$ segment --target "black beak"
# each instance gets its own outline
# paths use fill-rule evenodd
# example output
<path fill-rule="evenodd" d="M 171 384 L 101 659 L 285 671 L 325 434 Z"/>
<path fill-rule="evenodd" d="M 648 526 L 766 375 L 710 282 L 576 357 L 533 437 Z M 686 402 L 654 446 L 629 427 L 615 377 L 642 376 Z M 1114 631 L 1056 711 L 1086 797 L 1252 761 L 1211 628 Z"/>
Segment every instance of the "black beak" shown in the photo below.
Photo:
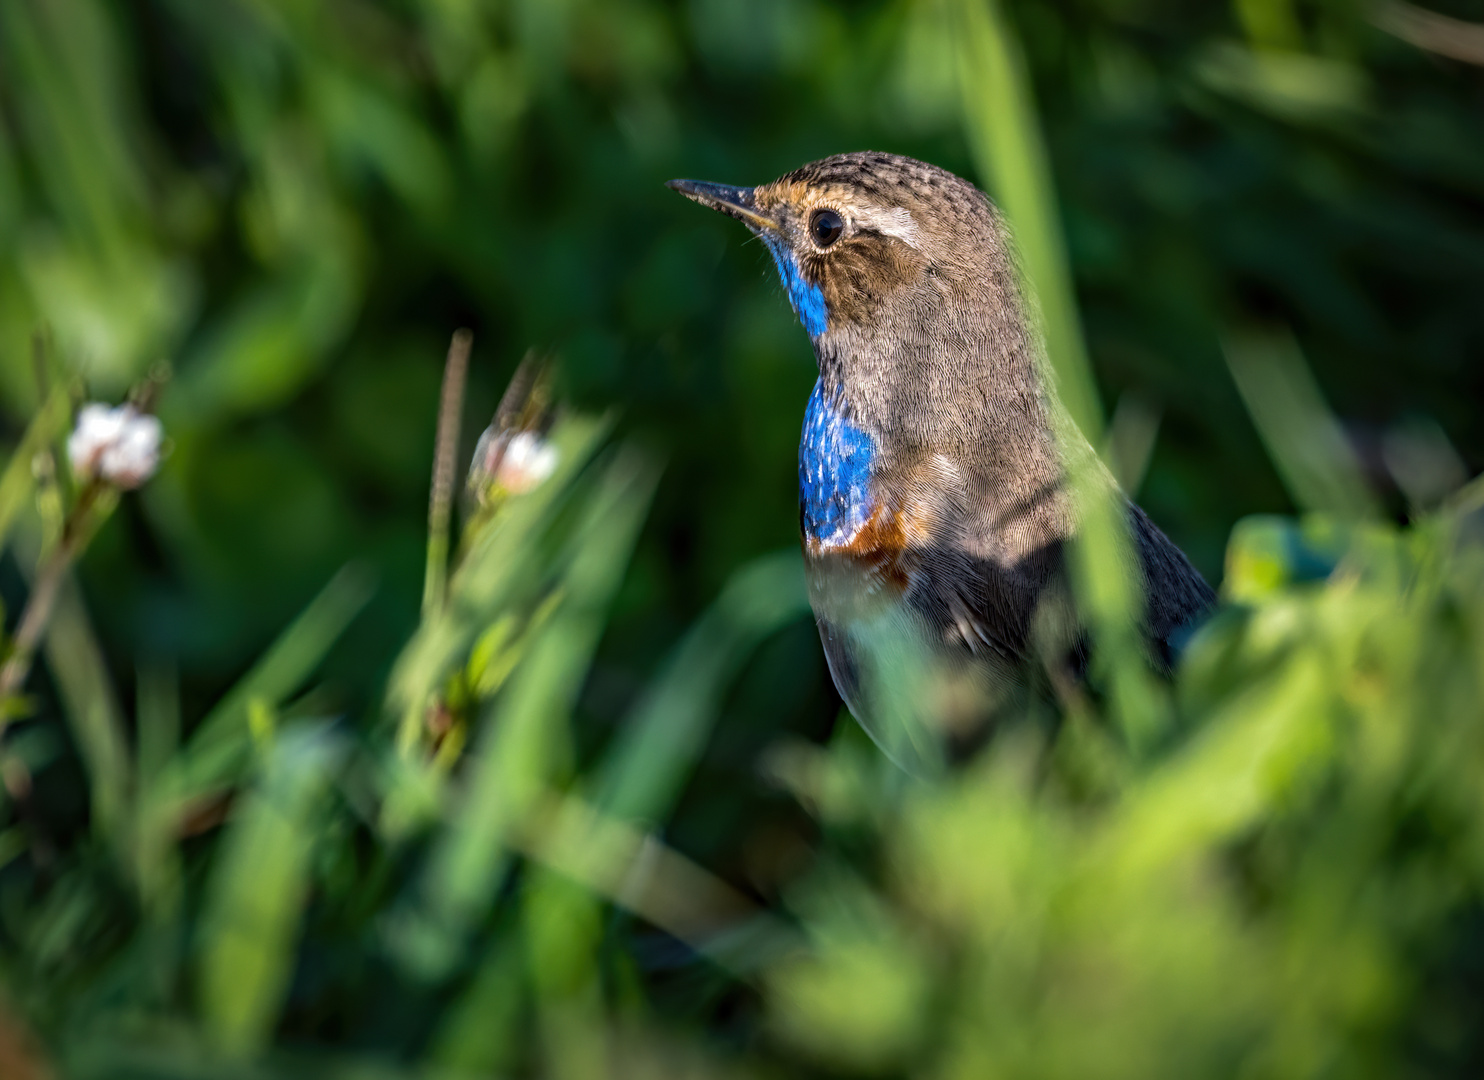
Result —
<path fill-rule="evenodd" d="M 775 221 L 757 210 L 754 189 L 692 180 L 677 179 L 669 181 L 666 186 L 705 206 L 740 220 L 755 232 L 765 229 L 776 230 L 778 226 Z"/>

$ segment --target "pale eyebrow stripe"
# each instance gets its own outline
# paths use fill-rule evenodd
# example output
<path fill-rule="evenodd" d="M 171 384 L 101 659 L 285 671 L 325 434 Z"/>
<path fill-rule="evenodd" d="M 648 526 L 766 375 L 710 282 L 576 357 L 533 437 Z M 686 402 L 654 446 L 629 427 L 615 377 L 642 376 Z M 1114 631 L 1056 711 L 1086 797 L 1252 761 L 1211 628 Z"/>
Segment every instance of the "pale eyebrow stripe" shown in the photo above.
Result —
<path fill-rule="evenodd" d="M 857 209 L 854 214 L 857 222 L 882 234 L 892 236 L 915 248 L 919 247 L 919 232 L 910 211 L 901 207 L 893 207 L 885 209 L 873 208 Z"/>

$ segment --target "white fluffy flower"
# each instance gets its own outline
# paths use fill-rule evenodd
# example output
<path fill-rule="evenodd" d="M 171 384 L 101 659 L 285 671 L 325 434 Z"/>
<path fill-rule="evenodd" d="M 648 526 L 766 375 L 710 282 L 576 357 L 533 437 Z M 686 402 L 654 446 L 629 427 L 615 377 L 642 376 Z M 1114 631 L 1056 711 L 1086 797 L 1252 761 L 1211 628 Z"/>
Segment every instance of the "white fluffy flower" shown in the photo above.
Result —
<path fill-rule="evenodd" d="M 68 453 L 74 472 L 83 479 L 97 477 L 120 488 L 129 489 L 138 487 L 150 478 L 158 467 L 163 437 L 162 425 L 155 416 L 141 413 L 130 404 L 113 408 L 97 403 L 89 403 L 80 410 L 74 430 L 68 439 Z"/>
<path fill-rule="evenodd" d="M 518 431 L 513 434 L 497 432 L 493 426 L 481 435 L 475 450 L 470 477 L 471 488 L 482 491 L 489 484 L 513 494 L 523 494 L 536 488 L 552 474 L 558 462 L 558 452 L 545 437 L 530 431 Z"/>
<path fill-rule="evenodd" d="M 550 476 L 556 467 L 558 459 L 557 451 L 547 440 L 532 432 L 522 431 L 511 437 L 499 466 L 497 474 L 498 482 L 513 493 L 522 493 L 534 489 Z"/>

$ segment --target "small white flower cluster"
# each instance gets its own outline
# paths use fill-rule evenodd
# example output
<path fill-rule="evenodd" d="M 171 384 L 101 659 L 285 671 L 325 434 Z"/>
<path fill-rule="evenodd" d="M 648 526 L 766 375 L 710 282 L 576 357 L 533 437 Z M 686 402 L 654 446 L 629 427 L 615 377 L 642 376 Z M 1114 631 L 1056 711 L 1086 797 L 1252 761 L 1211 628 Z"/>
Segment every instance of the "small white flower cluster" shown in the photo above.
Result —
<path fill-rule="evenodd" d="M 89 403 L 80 410 L 74 430 L 68 439 L 68 453 L 74 473 L 84 479 L 99 478 L 121 489 L 137 488 L 151 477 L 158 468 L 164 429 L 156 416 L 139 412 L 134 406 L 127 404 L 112 408 L 98 403 Z"/>
<path fill-rule="evenodd" d="M 507 445 L 497 473 L 497 480 L 510 491 L 520 493 L 534 489 L 547 479 L 555 470 L 558 460 L 557 450 L 545 438 L 533 432 L 522 431 L 515 434 Z"/>
<path fill-rule="evenodd" d="M 558 462 L 558 452 L 543 435 L 530 431 L 518 431 L 513 434 L 503 433 L 496 434 L 492 427 L 483 433 L 476 447 L 471 473 L 471 482 L 477 486 L 488 484 L 499 487 L 512 494 L 523 494 L 536 488 L 552 474 Z"/>

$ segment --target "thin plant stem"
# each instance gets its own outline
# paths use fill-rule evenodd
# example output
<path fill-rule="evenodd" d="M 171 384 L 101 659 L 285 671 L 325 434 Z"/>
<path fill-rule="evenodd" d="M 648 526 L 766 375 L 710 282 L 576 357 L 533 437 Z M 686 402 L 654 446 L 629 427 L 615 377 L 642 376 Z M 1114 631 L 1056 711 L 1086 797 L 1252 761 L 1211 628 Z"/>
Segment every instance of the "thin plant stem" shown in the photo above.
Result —
<path fill-rule="evenodd" d="M 11 654 L 0 669 L 0 701 L 18 693 L 28 676 L 37 648 L 50 620 L 61 584 L 81 548 L 99 522 L 88 520 L 107 486 L 96 479 L 85 485 L 63 528 L 59 541 L 42 562 L 13 637 Z"/>
<path fill-rule="evenodd" d="M 1141 605 L 1137 567 L 1124 512 L 1124 502 L 1092 447 L 1103 440 L 1105 423 L 1081 329 L 1061 225 L 1056 209 L 1051 169 L 1019 43 L 999 0 L 957 0 L 960 84 L 966 129 L 972 151 L 1014 228 L 1032 312 L 1040 318 L 1050 370 L 1065 412 L 1055 415 L 1080 524 L 1070 555 L 1074 589 L 1094 636 L 1097 665 L 1111 677 L 1114 711 L 1133 741 L 1145 744 L 1164 723 L 1160 704 L 1141 662 L 1135 629 Z"/>
<path fill-rule="evenodd" d="M 454 332 L 448 351 L 440 399 L 429 511 L 429 527 L 422 612 L 425 620 L 442 609 L 446 598 L 450 523 L 455 483 L 456 458 L 460 433 L 463 398 L 469 357 L 472 345 L 472 333 L 465 328 Z"/>

